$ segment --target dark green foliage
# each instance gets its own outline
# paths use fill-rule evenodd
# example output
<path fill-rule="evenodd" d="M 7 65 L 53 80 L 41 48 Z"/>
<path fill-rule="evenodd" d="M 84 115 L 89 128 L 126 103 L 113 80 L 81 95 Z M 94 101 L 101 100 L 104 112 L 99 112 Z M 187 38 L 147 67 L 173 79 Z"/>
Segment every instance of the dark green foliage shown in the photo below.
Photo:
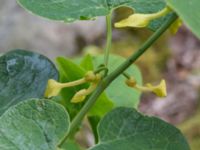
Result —
<path fill-rule="evenodd" d="M 46 57 L 36 53 L 28 51 L 22 50 L 14 50 L 7 53 L 0 57 L 0 111 L 0 115 L 11 106 L 12 106 L 20 102 L 29 98 L 42 98 L 47 84 L 48 79 L 52 78 L 54 79 L 58 79 L 58 73 L 53 63 L 47 58 Z"/>

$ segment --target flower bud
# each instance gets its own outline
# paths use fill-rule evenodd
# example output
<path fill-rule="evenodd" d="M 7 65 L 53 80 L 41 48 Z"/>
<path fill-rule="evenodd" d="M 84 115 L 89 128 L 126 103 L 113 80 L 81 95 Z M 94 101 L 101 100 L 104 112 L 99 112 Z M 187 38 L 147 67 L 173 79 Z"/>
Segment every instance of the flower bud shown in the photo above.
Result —
<path fill-rule="evenodd" d="M 130 79 L 126 80 L 126 84 L 130 87 L 135 87 L 135 86 L 137 83 L 134 77 L 130 77 Z"/>
<path fill-rule="evenodd" d="M 96 80 L 96 76 L 93 71 L 88 71 L 85 76 L 85 80 L 88 82 L 92 82 Z"/>
<path fill-rule="evenodd" d="M 78 91 L 73 97 L 71 100 L 72 103 L 77 103 L 81 102 L 85 100 L 87 93 L 86 95 L 87 91 L 86 89 L 81 89 L 83 90 Z"/>

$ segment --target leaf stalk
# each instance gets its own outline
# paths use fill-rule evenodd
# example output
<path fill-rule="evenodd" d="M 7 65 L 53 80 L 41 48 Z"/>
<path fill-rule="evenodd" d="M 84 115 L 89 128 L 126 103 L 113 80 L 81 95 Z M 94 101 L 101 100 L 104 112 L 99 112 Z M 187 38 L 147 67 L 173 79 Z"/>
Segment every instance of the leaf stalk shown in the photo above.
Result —
<path fill-rule="evenodd" d="M 104 64 L 107 68 L 109 60 L 109 55 L 112 44 L 112 13 L 108 14 L 106 17 L 106 21 L 107 35 L 106 47 L 104 57 Z"/>

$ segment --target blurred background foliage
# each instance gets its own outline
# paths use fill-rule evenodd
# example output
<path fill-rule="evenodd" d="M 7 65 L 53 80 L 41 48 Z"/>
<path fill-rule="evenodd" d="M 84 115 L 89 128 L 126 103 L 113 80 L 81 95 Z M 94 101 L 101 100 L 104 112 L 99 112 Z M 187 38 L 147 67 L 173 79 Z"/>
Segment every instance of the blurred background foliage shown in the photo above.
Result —
<path fill-rule="evenodd" d="M 200 40 L 198 39 L 183 25 L 176 35 L 171 35 L 169 32 L 162 36 L 149 51 L 142 56 L 136 63 L 141 69 L 145 83 L 149 82 L 153 83 L 157 83 L 163 78 L 167 79 L 168 91 L 168 96 L 163 99 L 158 98 L 151 94 L 143 94 L 142 96 L 139 110 L 145 114 L 157 116 L 175 125 L 181 129 L 190 143 L 192 150 L 199 150 L 200 146 L 200 70 Z M 36 51 L 47 56 L 53 60 L 58 56 L 64 55 L 62 56 L 72 57 L 80 55 L 84 53 L 102 53 L 104 48 L 106 39 L 105 26 L 105 20 L 102 16 L 95 21 L 85 21 L 68 24 L 46 20 L 29 14 L 19 7 L 14 0 L 4 1 L 0 1 L 0 53 L 3 53 L 9 50 L 18 48 Z M 113 40 L 112 53 L 127 57 L 137 50 L 142 43 L 147 39 L 152 32 L 146 29 L 137 29 L 126 28 L 124 29 L 113 29 Z M 129 15 L 132 11 L 126 8 L 121 8 L 116 11 L 113 18 L 114 22 Z M 89 138 L 89 142 L 87 141 L 86 145 L 92 144 L 91 140 L 91 136 L 86 134 L 85 137 Z M 82 136 L 78 138 L 84 144 Z"/>

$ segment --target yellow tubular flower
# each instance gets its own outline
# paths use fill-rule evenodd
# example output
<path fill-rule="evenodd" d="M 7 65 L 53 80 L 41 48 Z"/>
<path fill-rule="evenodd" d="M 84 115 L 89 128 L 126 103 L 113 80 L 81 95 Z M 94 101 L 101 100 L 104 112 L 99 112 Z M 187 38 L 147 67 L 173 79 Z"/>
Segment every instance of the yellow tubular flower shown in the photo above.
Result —
<path fill-rule="evenodd" d="M 137 13 L 132 15 L 127 18 L 116 23 L 115 22 L 115 27 L 118 28 L 127 27 L 131 27 L 142 28 L 148 26 L 151 21 L 153 20 L 161 17 L 164 16 L 170 12 L 172 10 L 168 7 L 167 7 L 162 10 L 156 13 L 150 14 L 141 14 Z"/>
<path fill-rule="evenodd" d="M 78 103 L 84 101 L 87 95 L 91 94 L 96 88 L 98 83 L 96 82 L 93 83 L 92 82 L 88 89 L 83 89 L 77 92 L 73 97 L 71 101 L 73 103 Z"/>
<path fill-rule="evenodd" d="M 132 87 L 140 91 L 145 92 L 152 92 L 158 96 L 161 97 L 166 97 L 167 95 L 166 84 L 165 80 L 161 80 L 160 84 L 156 86 L 150 85 L 152 84 L 148 84 L 145 86 L 141 86 L 136 83 L 134 79 L 134 77 L 131 77 L 130 79 L 126 81 L 126 84 L 130 87 Z"/>
<path fill-rule="evenodd" d="M 161 80 L 160 84 L 156 86 L 152 86 L 151 84 L 147 84 L 147 87 L 155 94 L 160 97 L 166 97 L 167 95 L 166 84 L 165 80 Z"/>
<path fill-rule="evenodd" d="M 126 19 L 122 20 L 119 22 L 115 23 L 115 27 L 117 28 L 128 27 L 135 27 L 140 28 L 145 27 L 149 24 L 149 20 L 150 21 L 148 17 L 151 15 L 148 14 L 134 14 L 130 16 Z"/>
<path fill-rule="evenodd" d="M 44 96 L 48 98 L 55 96 L 57 96 L 61 90 L 62 88 L 75 86 L 78 85 L 85 83 L 87 81 L 83 78 L 75 81 L 74 81 L 66 83 L 60 83 L 52 79 L 48 80 L 48 82 L 46 90 Z"/>
<path fill-rule="evenodd" d="M 49 80 L 48 81 L 48 82 L 46 90 L 44 96 L 48 98 L 50 98 L 50 97 L 58 95 L 60 91 L 62 88 L 61 83 L 59 83 L 56 81 L 52 79 L 51 79 Z"/>
<path fill-rule="evenodd" d="M 79 92 L 77 93 L 76 94 L 73 101 L 75 102 L 82 101 L 84 100 L 86 96 L 90 94 L 93 90 L 94 89 L 95 89 L 98 82 L 101 78 L 101 75 L 99 74 L 95 74 L 94 72 L 90 71 L 88 71 L 85 76 L 85 77 L 78 80 L 77 80 L 70 82 L 64 83 L 60 83 L 52 79 L 48 80 L 48 82 L 46 90 L 44 96 L 48 98 L 55 96 L 57 96 L 62 89 L 63 88 L 76 86 L 87 82 L 92 82 L 91 87 L 90 87 L 86 90 L 81 90 L 79 94 Z M 94 86 L 95 84 L 95 88 Z"/>
<path fill-rule="evenodd" d="M 98 84 L 101 79 L 101 75 L 99 74 L 94 74 L 94 73 L 90 71 L 85 75 L 85 79 L 89 82 L 90 81 L 91 83 L 88 89 L 83 89 L 77 92 L 73 97 L 71 101 L 73 103 L 78 103 L 84 101 L 86 97 L 87 96 L 93 92 L 96 88 Z"/>
<path fill-rule="evenodd" d="M 84 101 L 86 97 L 86 94 L 84 94 L 88 92 L 87 91 L 86 89 L 81 89 L 83 90 L 78 91 L 73 97 L 71 100 L 72 103 L 78 103 Z"/>
<path fill-rule="evenodd" d="M 181 19 L 180 18 L 178 19 L 171 25 L 169 29 L 172 34 L 176 34 L 179 29 L 182 25 L 183 24 Z"/>

